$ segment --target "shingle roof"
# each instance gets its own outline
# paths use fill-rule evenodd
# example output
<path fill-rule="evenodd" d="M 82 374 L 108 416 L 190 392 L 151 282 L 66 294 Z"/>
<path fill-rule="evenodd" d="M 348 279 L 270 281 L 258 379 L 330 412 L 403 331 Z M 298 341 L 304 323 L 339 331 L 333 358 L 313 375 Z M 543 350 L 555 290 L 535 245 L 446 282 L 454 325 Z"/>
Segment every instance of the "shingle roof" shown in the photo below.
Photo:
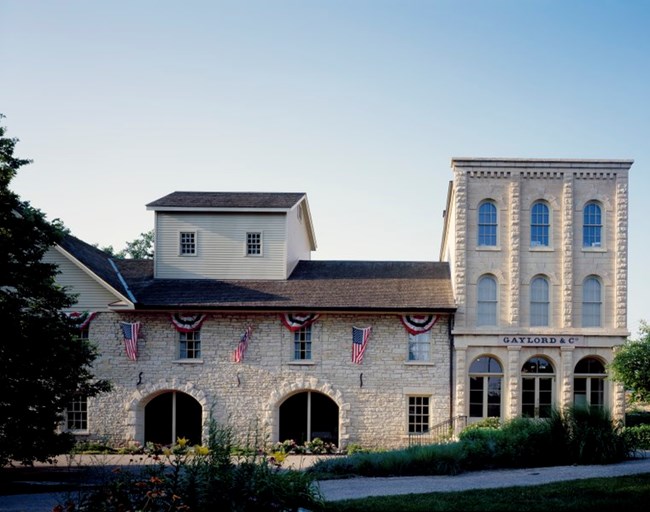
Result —
<path fill-rule="evenodd" d="M 272 193 L 250 192 L 204 192 L 176 191 L 146 205 L 148 209 L 169 208 L 226 208 L 249 209 L 290 209 L 305 197 L 305 193 Z"/>
<path fill-rule="evenodd" d="M 193 280 L 181 279 L 153 279 L 152 261 L 115 260 L 121 273 L 137 300 L 136 309 L 176 309 L 269 310 L 350 311 L 387 312 L 392 311 L 415 312 L 452 311 L 456 309 L 453 297 L 448 263 L 431 262 L 322 261 L 301 261 L 288 280 L 239 280 L 225 281 L 206 279 Z"/>

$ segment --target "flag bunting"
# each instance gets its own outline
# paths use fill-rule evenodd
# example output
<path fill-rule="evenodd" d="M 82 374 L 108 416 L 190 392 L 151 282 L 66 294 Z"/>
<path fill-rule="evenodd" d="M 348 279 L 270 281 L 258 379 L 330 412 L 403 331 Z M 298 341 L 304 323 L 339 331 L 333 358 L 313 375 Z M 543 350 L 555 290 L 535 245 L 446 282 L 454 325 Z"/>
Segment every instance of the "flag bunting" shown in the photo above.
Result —
<path fill-rule="evenodd" d="M 192 332 L 197 330 L 200 328 L 206 317 L 206 314 L 186 315 L 175 313 L 171 315 L 171 321 L 177 331 L 182 332 Z"/>
<path fill-rule="evenodd" d="M 130 323 L 120 322 L 120 326 L 123 334 L 126 353 L 129 359 L 134 361 L 137 360 L 138 353 L 138 349 L 137 345 L 140 328 L 140 322 Z"/>
<path fill-rule="evenodd" d="M 253 328 L 250 324 L 245 330 L 241 337 L 237 347 L 234 353 L 234 358 L 235 362 L 239 363 L 243 361 L 245 352 L 246 352 L 250 338 L 251 338 Z"/>
<path fill-rule="evenodd" d="M 300 329 L 308 326 L 315 322 L 320 316 L 319 314 L 311 313 L 307 314 L 305 313 L 293 314 L 289 313 L 281 314 L 281 320 L 284 325 L 291 331 L 296 331 Z"/>
<path fill-rule="evenodd" d="M 405 315 L 400 317 L 400 320 L 410 334 L 417 335 L 429 331 L 438 320 L 438 315 Z"/>
<path fill-rule="evenodd" d="M 352 330 L 352 362 L 356 364 L 361 364 L 368 342 L 370 336 L 372 332 L 372 327 L 361 328 L 353 327 Z"/>
<path fill-rule="evenodd" d="M 72 312 L 66 313 L 69 319 L 75 328 L 81 330 L 86 329 L 97 313 L 93 312 L 83 311 L 85 312 Z"/>

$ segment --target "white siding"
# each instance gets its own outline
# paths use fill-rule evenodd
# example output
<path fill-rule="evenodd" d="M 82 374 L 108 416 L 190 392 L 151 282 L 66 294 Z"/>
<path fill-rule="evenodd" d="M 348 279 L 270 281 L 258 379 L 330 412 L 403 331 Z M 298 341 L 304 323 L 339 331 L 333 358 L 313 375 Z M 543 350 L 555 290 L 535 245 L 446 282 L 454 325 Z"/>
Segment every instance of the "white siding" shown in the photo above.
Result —
<path fill-rule="evenodd" d="M 304 208 L 301 203 L 297 208 L 291 211 L 287 215 L 287 230 L 288 234 L 287 239 L 287 277 L 292 271 L 300 260 L 311 260 L 311 249 L 308 232 L 306 214 L 302 211 L 302 221 L 298 217 L 298 210 Z"/>
<path fill-rule="evenodd" d="M 55 249 L 50 249 L 44 256 L 43 261 L 47 263 L 52 263 L 57 264 L 61 273 L 56 276 L 56 282 L 62 286 L 67 287 L 69 292 L 78 295 L 77 302 L 71 310 L 76 310 L 103 311 L 108 310 L 108 304 L 118 301 L 120 297 L 113 294 L 84 271 Z"/>
<path fill-rule="evenodd" d="M 286 234 L 285 213 L 280 214 L 174 213 L 156 212 L 156 243 L 155 278 L 214 279 L 286 279 L 286 251 L 285 238 Z M 197 250 L 196 256 L 179 256 L 179 235 L 180 231 L 192 231 L 196 232 Z M 246 256 L 246 232 L 262 232 L 262 256 Z"/>

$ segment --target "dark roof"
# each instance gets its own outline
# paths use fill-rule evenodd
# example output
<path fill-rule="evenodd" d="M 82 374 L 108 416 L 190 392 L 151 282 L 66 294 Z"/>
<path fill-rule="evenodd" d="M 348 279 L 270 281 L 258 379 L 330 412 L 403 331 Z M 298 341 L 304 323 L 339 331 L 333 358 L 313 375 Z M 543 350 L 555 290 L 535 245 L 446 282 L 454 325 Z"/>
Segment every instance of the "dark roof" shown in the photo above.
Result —
<path fill-rule="evenodd" d="M 453 297 L 448 263 L 432 262 L 327 261 L 301 261 L 288 280 L 267 280 L 153 279 L 153 262 L 140 260 L 115 260 L 121 273 L 137 300 L 136 309 L 194 309 L 299 311 L 356 311 L 381 312 L 401 311 L 405 312 L 452 311 L 456 309 Z"/>
<path fill-rule="evenodd" d="M 65 235 L 59 246 L 73 256 L 81 263 L 92 271 L 96 275 L 122 295 L 128 298 L 128 292 L 119 278 L 117 271 L 110 262 L 111 258 L 107 253 L 71 235 Z"/>
<path fill-rule="evenodd" d="M 305 197 L 305 193 L 272 193 L 250 192 L 190 192 L 176 191 L 146 205 L 150 209 L 165 208 L 220 208 L 253 209 L 290 209 Z"/>

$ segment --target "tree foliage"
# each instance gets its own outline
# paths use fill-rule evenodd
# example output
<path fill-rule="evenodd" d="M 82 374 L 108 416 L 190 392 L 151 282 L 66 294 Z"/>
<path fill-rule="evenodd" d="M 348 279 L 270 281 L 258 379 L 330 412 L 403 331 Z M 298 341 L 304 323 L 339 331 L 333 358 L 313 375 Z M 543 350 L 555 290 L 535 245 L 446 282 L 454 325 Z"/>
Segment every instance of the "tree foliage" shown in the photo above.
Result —
<path fill-rule="evenodd" d="M 0 468 L 13 460 L 28 464 L 36 460 L 44 461 L 67 450 L 71 443 L 71 436 L 57 431 L 65 407 L 76 394 L 92 396 L 109 388 L 108 382 L 94 380 L 90 367 L 97 354 L 96 349 L 87 341 L 76 336 L 72 324 L 61 310 L 74 304 L 75 298 L 55 283 L 56 266 L 42 261 L 44 254 L 63 237 L 64 229 L 60 221 L 48 222 L 42 212 L 23 201 L 7 187 L 20 168 L 31 161 L 14 157 L 17 139 L 5 137 L 6 128 L 0 125 L 0 323 L 2 330 L 0 341 Z"/>
<path fill-rule="evenodd" d="M 641 326 L 639 331 L 640 339 L 634 340 L 628 340 L 618 351 L 609 367 L 613 380 L 619 381 L 629 390 L 633 392 L 634 399 L 640 401 L 650 401 L 650 325 L 645 322 L 641 322 Z"/>
<path fill-rule="evenodd" d="M 130 242 L 126 242 L 126 246 L 123 250 L 116 252 L 113 246 L 102 247 L 101 250 L 116 258 L 149 259 L 153 259 L 154 253 L 154 230 L 143 233 L 141 233 L 139 237 Z"/>

